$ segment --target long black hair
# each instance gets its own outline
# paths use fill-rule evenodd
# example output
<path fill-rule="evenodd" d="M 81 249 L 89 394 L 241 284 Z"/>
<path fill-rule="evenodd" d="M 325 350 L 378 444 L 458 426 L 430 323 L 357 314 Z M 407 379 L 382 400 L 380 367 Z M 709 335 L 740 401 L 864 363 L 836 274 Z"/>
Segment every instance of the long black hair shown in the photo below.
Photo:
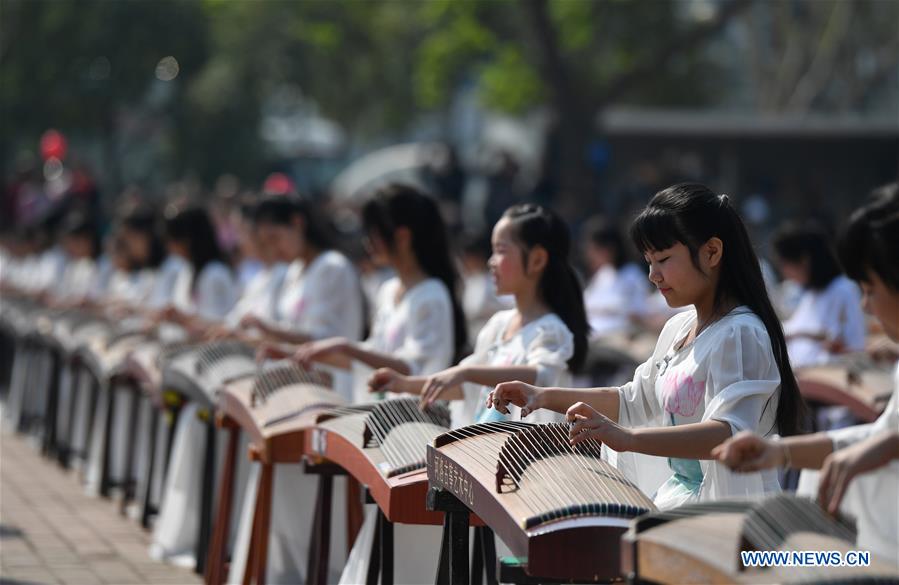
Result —
<path fill-rule="evenodd" d="M 825 289 L 833 280 L 843 273 L 832 245 L 833 238 L 819 225 L 813 222 L 787 224 L 781 227 L 773 237 L 772 244 L 776 255 L 780 258 L 789 262 L 798 263 L 804 259 L 808 261 L 809 275 L 807 287 L 819 291 Z"/>
<path fill-rule="evenodd" d="M 870 282 L 870 272 L 875 273 L 892 290 L 899 291 L 899 183 L 894 182 L 874 190 L 865 204 L 851 215 L 849 222 L 840 237 L 838 249 L 840 259 L 849 277 L 858 282 Z"/>
<path fill-rule="evenodd" d="M 321 251 L 329 250 L 335 247 L 333 235 L 327 222 L 323 219 L 314 205 L 308 201 L 296 196 L 279 195 L 264 197 L 256 206 L 254 220 L 257 225 L 263 223 L 286 227 L 291 227 L 293 218 L 298 216 L 303 219 L 304 229 L 304 239 L 312 246 Z"/>
<path fill-rule="evenodd" d="M 209 214 L 205 208 L 197 205 L 188 205 L 182 208 L 171 207 L 166 210 L 165 219 L 165 235 L 166 239 L 185 243 L 188 250 L 188 260 L 193 269 L 191 288 L 193 288 L 200 273 L 207 264 L 216 261 L 228 266 L 226 256 L 219 243 L 216 232 Z"/>
<path fill-rule="evenodd" d="M 395 230 L 403 226 L 410 231 L 412 250 L 421 268 L 426 274 L 443 282 L 450 296 L 453 314 L 455 360 L 464 356 L 467 342 L 466 320 L 458 298 L 458 292 L 460 280 L 450 247 L 449 237 L 445 223 L 434 200 L 411 186 L 394 184 L 380 189 L 362 208 L 363 227 L 368 233 L 373 232 L 382 238 L 387 246 L 393 248 Z"/>
<path fill-rule="evenodd" d="M 613 250 L 613 256 L 612 263 L 615 268 L 621 268 L 630 260 L 628 247 L 621 229 L 618 225 L 601 216 L 594 216 L 587 220 L 582 228 L 583 241 L 590 242 L 596 246 Z"/>
<path fill-rule="evenodd" d="M 801 433 L 805 422 L 806 407 L 790 364 L 782 326 L 767 294 L 759 262 L 744 224 L 726 195 L 717 195 L 704 185 L 684 183 L 666 188 L 655 195 L 647 206 L 636 218 L 630 228 L 632 240 L 640 252 L 664 250 L 679 242 L 689 249 L 694 266 L 699 270 L 698 249 L 713 236 L 723 241 L 723 255 L 718 283 L 714 299 L 714 312 L 719 313 L 727 302 L 736 302 L 747 307 L 761 319 L 767 331 L 781 379 L 781 391 L 776 412 L 776 425 L 781 435 L 785 436 Z"/>
<path fill-rule="evenodd" d="M 139 266 L 131 266 L 132 270 L 147 268 L 157 269 L 165 259 L 166 252 L 161 232 L 161 226 L 158 214 L 155 208 L 145 204 L 137 204 L 121 211 L 118 223 L 120 228 L 136 232 L 147 238 L 149 251 L 148 257 L 144 263 Z"/>
<path fill-rule="evenodd" d="M 568 363 L 569 369 L 574 372 L 580 369 L 587 355 L 589 326 L 586 315 L 581 282 L 569 260 L 571 237 L 567 224 L 552 210 L 535 204 L 520 204 L 507 209 L 501 217 L 509 221 L 512 238 L 524 248 L 524 262 L 527 263 L 527 256 L 534 247 L 539 246 L 545 249 L 548 256 L 547 263 L 538 284 L 538 291 L 542 300 L 565 324 L 572 333 L 574 340 L 574 352 Z"/>
<path fill-rule="evenodd" d="M 81 210 L 75 210 L 68 214 L 63 223 L 61 230 L 62 235 L 69 237 L 82 238 L 90 242 L 91 247 L 90 258 L 95 260 L 101 252 L 101 242 L 99 226 L 88 214 Z"/>

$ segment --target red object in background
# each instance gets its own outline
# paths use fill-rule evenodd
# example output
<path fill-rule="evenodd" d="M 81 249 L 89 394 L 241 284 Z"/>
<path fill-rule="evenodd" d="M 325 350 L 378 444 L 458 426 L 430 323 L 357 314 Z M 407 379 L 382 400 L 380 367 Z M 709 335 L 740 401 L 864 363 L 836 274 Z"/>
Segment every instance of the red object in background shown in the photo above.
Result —
<path fill-rule="evenodd" d="M 263 193 L 270 195 L 286 195 L 296 193 L 296 188 L 295 184 L 291 178 L 285 174 L 276 172 L 269 175 L 266 179 L 263 186 Z"/>
<path fill-rule="evenodd" d="M 67 143 L 65 138 L 60 132 L 51 129 L 46 131 L 42 136 L 40 142 L 40 149 L 42 157 L 45 160 L 52 158 L 63 160 L 67 151 Z"/>

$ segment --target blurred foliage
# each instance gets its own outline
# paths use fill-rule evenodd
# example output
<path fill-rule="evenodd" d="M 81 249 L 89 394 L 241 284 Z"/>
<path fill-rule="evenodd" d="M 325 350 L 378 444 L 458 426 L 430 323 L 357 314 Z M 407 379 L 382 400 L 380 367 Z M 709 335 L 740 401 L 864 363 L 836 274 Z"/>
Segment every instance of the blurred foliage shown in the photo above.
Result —
<path fill-rule="evenodd" d="M 731 83 L 725 64 L 717 64 L 708 43 L 720 36 L 728 19 L 741 12 L 751 0 L 702 1 L 691 4 L 653 0 L 427 0 L 301 0 L 155 0 L 107 1 L 1 0 L 0 5 L 0 112 L 6 128 L 0 139 L 6 155 L 21 142 L 32 144 L 48 126 L 93 135 L 106 142 L 107 152 L 114 158 L 113 136 L 122 111 L 154 112 L 168 126 L 167 165 L 174 176 L 193 169 L 207 182 L 226 171 L 255 182 L 268 159 L 259 134 L 261 111 L 266 98 L 284 86 L 297 87 L 328 117 L 343 125 L 351 139 L 398 140 L 425 112 L 445 113 L 459 87 L 476 87 L 486 107 L 515 114 L 544 105 L 558 120 L 562 163 L 584 156 L 597 113 L 610 103 L 698 107 L 718 101 Z M 874 2 L 863 2 L 860 9 L 839 9 L 840 2 L 791 1 L 753 10 L 752 33 L 771 37 L 753 39 L 753 64 L 761 80 L 795 79 L 798 88 L 780 88 L 772 98 L 788 104 L 817 103 L 821 79 L 828 80 L 827 55 L 841 55 L 841 66 L 849 67 L 858 52 L 826 49 L 848 38 L 863 44 L 865 29 L 841 24 L 841 18 L 879 20 Z M 151 100 L 158 60 L 174 55 L 181 66 L 165 100 Z M 895 35 L 895 20 L 879 22 L 877 37 Z M 707 9 L 704 17 L 689 13 L 689 5 Z M 809 69 L 814 79 L 796 74 Z M 781 52 L 794 59 L 780 63 Z"/>

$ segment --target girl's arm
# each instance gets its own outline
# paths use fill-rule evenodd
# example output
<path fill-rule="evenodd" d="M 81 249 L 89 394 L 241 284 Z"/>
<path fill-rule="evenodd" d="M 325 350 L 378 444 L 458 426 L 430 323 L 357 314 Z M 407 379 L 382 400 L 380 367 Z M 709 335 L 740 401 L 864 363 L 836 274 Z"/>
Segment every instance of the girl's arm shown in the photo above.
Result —
<path fill-rule="evenodd" d="M 429 404 L 438 399 L 451 400 L 462 400 L 464 396 L 461 385 L 466 382 L 487 386 L 494 386 L 506 380 L 522 380 L 533 382 L 537 375 L 537 368 L 533 366 L 489 366 L 461 364 L 444 370 L 431 376 L 404 376 L 390 369 L 381 369 L 374 373 L 369 380 L 369 389 L 373 392 L 386 391 L 422 395 L 422 404 Z"/>
<path fill-rule="evenodd" d="M 574 403 L 584 403 L 613 421 L 618 422 L 620 403 L 618 388 L 540 388 L 527 383 L 515 381 L 498 384 L 488 397 L 487 406 L 492 407 L 505 414 L 509 413 L 507 406 L 513 404 L 522 408 L 522 417 L 538 409 L 546 409 L 565 414 Z"/>
<path fill-rule="evenodd" d="M 310 335 L 287 328 L 279 326 L 253 315 L 249 315 L 240 320 L 240 327 L 244 329 L 256 328 L 267 341 L 275 343 L 283 343 L 295 345 L 302 345 L 315 339 Z"/>
<path fill-rule="evenodd" d="M 749 432 L 741 432 L 715 448 L 713 454 L 720 462 L 737 471 L 749 472 L 778 467 L 790 467 L 800 469 L 819 469 L 825 460 L 833 451 L 833 440 L 824 433 L 819 433 L 789 437 L 777 440 L 764 438 Z"/>
<path fill-rule="evenodd" d="M 352 365 L 352 360 L 361 361 L 373 369 L 388 368 L 405 375 L 410 373 L 409 365 L 404 361 L 382 353 L 368 349 L 361 345 L 342 338 L 332 338 L 304 343 L 296 352 L 293 359 L 305 367 L 310 367 L 313 362 L 322 363 L 343 369 L 350 369 Z"/>
<path fill-rule="evenodd" d="M 572 445 L 576 445 L 589 439 L 595 439 L 620 452 L 636 452 L 654 456 L 693 459 L 713 459 L 712 451 L 715 447 L 731 436 L 731 426 L 726 422 L 714 420 L 668 427 L 659 427 L 632 429 L 623 427 L 585 403 L 579 402 L 567 410 L 567 418 L 571 425 L 569 432 Z"/>

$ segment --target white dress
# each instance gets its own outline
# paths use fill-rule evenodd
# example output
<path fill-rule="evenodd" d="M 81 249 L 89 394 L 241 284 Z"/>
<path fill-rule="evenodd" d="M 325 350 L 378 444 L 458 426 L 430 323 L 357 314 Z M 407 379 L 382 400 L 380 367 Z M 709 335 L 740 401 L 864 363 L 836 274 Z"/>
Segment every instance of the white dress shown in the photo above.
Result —
<path fill-rule="evenodd" d="M 733 434 L 746 429 L 764 435 L 774 435 L 780 377 L 768 334 L 761 320 L 746 307 L 738 307 L 703 330 L 692 344 L 678 350 L 674 347 L 683 340 L 696 323 L 696 312 L 692 309 L 674 316 L 666 323 L 651 359 L 637 368 L 633 380 L 618 389 L 620 398 L 619 423 L 628 427 L 661 427 L 717 420 L 728 423 Z M 610 452 L 611 458 L 645 493 L 654 494 L 654 501 L 659 508 L 666 509 L 690 502 L 713 500 L 728 497 L 753 497 L 780 491 L 776 469 L 756 473 L 738 474 L 711 460 L 667 459 L 658 457 Z"/>
<path fill-rule="evenodd" d="M 407 291 L 397 303 L 396 294 L 401 283 L 396 277 L 384 283 L 379 291 L 371 335 L 364 344 L 371 349 L 389 354 L 406 362 L 414 375 L 427 375 L 444 369 L 451 365 L 454 349 L 453 313 L 449 292 L 442 282 L 433 278 L 425 280 Z M 395 524 L 394 529 L 394 549 L 395 553 L 394 582 L 400 584 L 431 583 L 436 575 L 442 532 L 442 527 Z M 340 579 L 340 584 L 359 584 L 365 582 L 376 524 L 377 510 L 376 505 L 365 505 L 365 518 Z M 372 369 L 354 364 L 354 379 L 357 402 L 370 402 L 373 398 L 366 388 L 366 382 Z"/>
<path fill-rule="evenodd" d="M 198 487 L 202 483 L 204 446 L 206 442 L 206 424 L 198 418 L 199 404 L 189 403 L 182 408 L 177 420 L 171 455 L 158 518 L 154 530 L 151 556 L 191 567 L 195 562 L 195 546 L 199 528 L 197 520 L 200 498 Z M 224 265 L 218 262 L 211 262 L 205 266 L 197 277 L 193 290 L 190 289 L 190 271 L 178 275 L 175 292 L 174 304 L 182 310 L 209 321 L 220 321 L 232 307 L 235 299 L 236 283 L 231 271 Z"/>
<path fill-rule="evenodd" d="M 618 268 L 611 265 L 605 265 L 595 272 L 584 292 L 584 301 L 591 330 L 591 336 L 598 337 L 630 331 L 632 327 L 632 318 L 644 315 L 647 311 L 647 301 L 649 290 L 647 276 L 637 265 L 631 263 Z"/>
<path fill-rule="evenodd" d="M 823 335 L 829 339 L 840 340 L 848 351 L 853 352 L 863 351 L 865 344 L 865 321 L 861 306 L 861 296 L 858 286 L 845 276 L 838 276 L 822 291 L 805 290 L 790 318 L 783 325 L 786 337 L 797 334 Z M 801 337 L 788 340 L 788 351 L 793 368 L 823 364 L 833 360 L 834 356 L 817 340 Z"/>
<path fill-rule="evenodd" d="M 362 291 L 355 269 L 346 257 L 335 251 L 321 253 L 309 266 L 294 261 L 287 269 L 277 304 L 277 324 L 319 338 L 339 336 L 355 341 L 361 337 L 363 326 Z M 266 583 L 304 583 L 319 476 L 305 474 L 298 461 L 296 465 L 278 465 L 274 467 L 272 503 Z M 241 583 L 245 571 L 260 468 L 259 463 L 253 463 L 249 482 L 238 521 L 238 533 L 228 583 Z M 346 479 L 338 476 L 334 481 L 331 540 L 329 563 L 331 575 L 338 575 L 346 561 L 346 522 L 345 517 Z M 352 379 L 348 373 L 332 369 L 335 390 L 349 398 Z"/>
<path fill-rule="evenodd" d="M 154 277 L 146 302 L 148 307 L 152 309 L 160 309 L 173 302 L 176 294 L 176 288 L 191 271 L 190 264 L 183 258 L 173 254 L 166 257 L 157 270 L 153 271 Z"/>
<path fill-rule="evenodd" d="M 517 311 L 512 309 L 496 313 L 478 334 L 474 352 L 462 361 L 463 365 L 510 366 L 537 366 L 537 376 L 535 385 L 544 387 L 551 386 L 564 386 L 570 384 L 570 375 L 567 362 L 574 353 L 573 335 L 561 319 L 554 313 L 549 313 L 525 325 L 508 340 L 502 339 Z M 486 397 L 493 388 L 467 383 L 463 385 L 464 400 L 451 402 L 453 427 L 458 427 L 479 422 L 485 422 L 507 418 L 496 410 L 485 408 Z M 562 420 L 560 414 L 541 410 L 526 418 L 531 422 L 545 422 Z M 520 409 L 513 404 L 510 408 L 511 419 L 520 420 Z"/>
<path fill-rule="evenodd" d="M 899 566 L 899 460 L 893 460 L 886 466 L 853 478 L 840 506 L 841 512 L 856 518 L 858 535 L 857 545 L 860 550 L 868 550 Z M 827 435 L 832 439 L 834 451 L 853 445 L 879 433 L 899 431 L 899 364 L 897 364 L 893 394 L 884 411 L 874 423 L 827 431 Z M 817 494 L 820 471 L 811 469 L 801 471 L 797 494 L 815 498 Z"/>
<path fill-rule="evenodd" d="M 244 286 L 240 297 L 225 318 L 225 324 L 232 329 L 237 327 L 243 318 L 250 315 L 269 320 L 274 319 L 276 312 L 278 300 L 287 267 L 285 263 L 275 263 L 275 264 L 261 268 Z"/>

